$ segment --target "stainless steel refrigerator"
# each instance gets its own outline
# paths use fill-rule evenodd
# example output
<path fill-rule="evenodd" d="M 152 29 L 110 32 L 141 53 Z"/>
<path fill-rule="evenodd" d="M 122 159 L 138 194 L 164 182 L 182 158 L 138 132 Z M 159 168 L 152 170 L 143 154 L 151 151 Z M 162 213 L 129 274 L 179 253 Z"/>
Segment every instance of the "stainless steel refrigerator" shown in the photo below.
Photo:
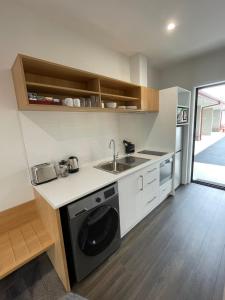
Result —
<path fill-rule="evenodd" d="M 180 127 L 176 127 L 176 140 L 175 157 L 175 170 L 174 185 L 175 189 L 181 184 L 182 170 L 183 151 L 183 128 L 181 125 Z"/>

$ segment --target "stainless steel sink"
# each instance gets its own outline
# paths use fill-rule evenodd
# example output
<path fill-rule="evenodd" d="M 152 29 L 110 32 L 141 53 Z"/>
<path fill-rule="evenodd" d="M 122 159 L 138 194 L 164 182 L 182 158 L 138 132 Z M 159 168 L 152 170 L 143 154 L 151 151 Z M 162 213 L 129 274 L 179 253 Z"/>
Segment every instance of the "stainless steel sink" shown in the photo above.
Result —
<path fill-rule="evenodd" d="M 111 173 L 116 174 L 120 173 L 129 169 L 133 167 L 132 166 L 125 164 L 117 162 L 115 164 L 112 162 L 108 162 L 100 164 L 96 166 L 95 167 L 95 168 L 106 171 Z"/>
<path fill-rule="evenodd" d="M 123 172 L 127 170 L 135 167 L 139 165 L 148 161 L 150 160 L 148 159 L 147 159 L 131 156 L 126 156 L 122 158 L 116 160 L 116 163 L 112 162 L 114 161 L 106 162 L 102 163 L 94 167 L 96 168 L 105 171 L 115 174 L 117 174 Z"/>
<path fill-rule="evenodd" d="M 125 164 L 130 166 L 135 167 L 146 162 L 150 160 L 151 159 L 142 158 L 134 156 L 126 156 L 124 157 L 123 157 L 119 159 L 117 159 L 117 162 Z"/>

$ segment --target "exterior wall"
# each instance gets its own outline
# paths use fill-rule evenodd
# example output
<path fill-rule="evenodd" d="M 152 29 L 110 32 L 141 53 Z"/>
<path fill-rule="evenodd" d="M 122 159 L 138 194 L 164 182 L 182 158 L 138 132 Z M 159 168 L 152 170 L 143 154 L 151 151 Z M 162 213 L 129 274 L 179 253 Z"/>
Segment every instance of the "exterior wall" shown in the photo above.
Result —
<path fill-rule="evenodd" d="M 213 109 L 203 109 L 202 116 L 202 134 L 205 135 L 211 135 L 212 131 L 213 117 Z"/>
<path fill-rule="evenodd" d="M 213 118 L 212 131 L 217 132 L 220 130 L 221 122 L 221 110 L 214 110 L 213 113 Z"/>
<path fill-rule="evenodd" d="M 202 127 L 201 123 L 202 125 L 201 120 L 202 115 L 201 112 L 201 106 L 197 106 L 197 114 L 196 125 L 195 138 L 197 141 L 201 140 L 201 125 Z"/>

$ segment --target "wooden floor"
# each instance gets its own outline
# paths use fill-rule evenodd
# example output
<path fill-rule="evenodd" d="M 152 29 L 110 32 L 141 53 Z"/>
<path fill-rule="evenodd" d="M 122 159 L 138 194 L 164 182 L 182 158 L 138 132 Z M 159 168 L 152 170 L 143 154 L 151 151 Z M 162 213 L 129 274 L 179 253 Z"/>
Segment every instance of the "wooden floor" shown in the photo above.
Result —
<path fill-rule="evenodd" d="M 11 274 L 0 281 L 0 300 L 60 300 L 66 294 L 62 285 L 46 254 L 42 254 L 42 255 L 25 265 L 21 268 Z"/>
<path fill-rule="evenodd" d="M 225 192 L 199 185 L 192 184 L 178 189 L 175 199 L 171 197 L 142 222 L 123 240 L 121 248 L 100 267 L 84 281 L 74 287 L 74 291 L 91 300 L 131 300 L 136 299 L 141 300 L 154 299 L 169 300 L 205 300 L 209 299 L 223 300 L 225 281 Z"/>
<path fill-rule="evenodd" d="M 73 291 L 91 300 L 153 300 L 157 299 L 166 300 L 223 300 L 225 281 L 225 192 L 195 184 L 178 189 L 175 198 L 169 198 L 157 209 L 125 237 L 119 250 L 85 280 L 73 287 Z M 57 300 L 65 294 L 62 286 L 46 256 L 42 256 L 0 281 L 0 299 L 9 300 Z"/>

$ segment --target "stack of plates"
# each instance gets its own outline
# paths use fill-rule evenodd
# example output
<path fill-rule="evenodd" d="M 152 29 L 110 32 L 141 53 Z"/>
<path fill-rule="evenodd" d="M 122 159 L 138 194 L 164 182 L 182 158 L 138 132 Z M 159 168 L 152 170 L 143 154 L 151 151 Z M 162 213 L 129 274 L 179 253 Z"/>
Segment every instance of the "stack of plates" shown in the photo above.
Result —
<path fill-rule="evenodd" d="M 137 108 L 137 106 L 118 106 L 118 109 L 131 109 L 136 110 Z"/>
<path fill-rule="evenodd" d="M 133 109 L 133 110 L 137 109 L 137 106 L 126 106 L 127 109 Z"/>
<path fill-rule="evenodd" d="M 117 107 L 117 103 L 115 102 L 107 102 L 106 105 L 107 108 L 116 108 Z"/>

